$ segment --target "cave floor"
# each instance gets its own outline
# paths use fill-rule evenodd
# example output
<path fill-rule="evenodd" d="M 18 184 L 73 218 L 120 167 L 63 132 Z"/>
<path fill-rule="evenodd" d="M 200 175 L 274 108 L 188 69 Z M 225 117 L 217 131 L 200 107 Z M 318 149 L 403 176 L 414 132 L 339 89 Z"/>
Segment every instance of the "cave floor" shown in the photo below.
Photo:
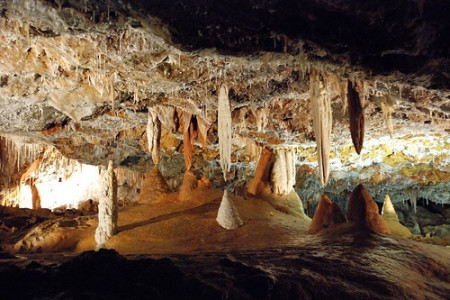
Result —
<path fill-rule="evenodd" d="M 209 188 L 198 188 L 191 193 L 188 199 L 179 200 L 176 193 L 160 196 L 144 190 L 139 202 L 119 210 L 119 232 L 106 244 L 111 250 L 83 252 L 95 249 L 94 233 L 96 226 L 96 216 L 84 216 L 84 226 L 35 226 L 31 231 L 36 233 L 22 237 L 28 253 L 0 260 L 0 290 L 2 299 L 33 298 L 88 298 L 115 299 L 142 298 L 165 299 L 369 299 L 445 299 L 450 293 L 450 248 L 422 243 L 393 235 L 385 236 L 363 231 L 346 230 L 329 234 L 313 236 L 305 234 L 310 220 L 287 215 L 274 209 L 271 205 L 259 199 L 232 197 L 245 225 L 235 230 L 224 230 L 215 220 L 223 192 Z M 58 219 L 49 219 L 49 224 L 58 224 Z M 39 233 L 43 238 L 35 238 Z"/>

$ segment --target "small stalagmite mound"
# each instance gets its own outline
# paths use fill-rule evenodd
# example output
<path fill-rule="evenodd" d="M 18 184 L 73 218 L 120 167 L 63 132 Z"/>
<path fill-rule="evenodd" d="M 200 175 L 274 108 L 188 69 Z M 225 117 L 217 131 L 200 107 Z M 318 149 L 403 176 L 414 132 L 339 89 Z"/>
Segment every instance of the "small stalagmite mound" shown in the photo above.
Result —
<path fill-rule="evenodd" d="M 350 197 L 348 204 L 347 215 L 349 223 L 350 222 L 356 223 L 371 230 L 376 233 L 389 234 L 390 232 L 389 228 L 383 219 L 379 214 L 377 205 L 365 187 L 360 183 L 353 191 Z"/>
<path fill-rule="evenodd" d="M 244 225 L 239 215 L 238 211 L 229 195 L 227 190 L 225 190 L 222 199 L 218 212 L 216 220 L 220 226 L 224 228 L 229 230 L 238 228 L 239 226 Z"/>
<path fill-rule="evenodd" d="M 159 170 L 158 165 L 154 165 L 152 169 L 148 174 L 144 180 L 142 192 L 140 194 L 138 203 L 152 202 L 158 200 L 162 194 L 166 194 L 170 193 L 170 189 L 167 183 Z"/>
<path fill-rule="evenodd" d="M 196 176 L 192 171 L 188 170 L 187 169 L 184 175 L 183 180 L 183 181 L 180 187 L 179 194 L 179 200 L 185 200 L 189 199 L 189 195 L 198 187 L 198 181 Z"/>
<path fill-rule="evenodd" d="M 413 235 L 412 234 L 409 229 L 400 223 L 397 214 L 390 198 L 389 195 L 386 195 L 383 206 L 382 211 L 382 217 L 384 221 L 385 221 L 391 232 L 393 234 L 405 237 L 409 237 Z"/>
<path fill-rule="evenodd" d="M 309 228 L 308 231 L 309 234 L 316 234 L 320 232 L 324 229 L 328 228 L 334 225 L 347 222 L 345 215 L 342 210 L 337 203 L 332 202 L 326 195 L 322 195 L 321 199 L 315 213 Z"/>

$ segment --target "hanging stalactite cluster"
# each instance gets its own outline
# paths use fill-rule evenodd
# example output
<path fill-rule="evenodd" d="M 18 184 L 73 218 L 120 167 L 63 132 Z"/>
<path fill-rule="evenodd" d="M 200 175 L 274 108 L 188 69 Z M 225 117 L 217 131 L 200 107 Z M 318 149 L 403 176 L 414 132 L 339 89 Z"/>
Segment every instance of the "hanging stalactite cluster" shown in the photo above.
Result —
<path fill-rule="evenodd" d="M 148 113 L 147 132 L 148 146 L 148 150 L 152 157 L 153 162 L 157 165 L 160 160 L 160 149 L 161 127 L 161 122 L 156 111 L 152 108 L 149 108 Z"/>
<path fill-rule="evenodd" d="M 219 90 L 218 105 L 218 127 L 219 143 L 220 163 L 225 181 L 227 180 L 227 174 L 231 169 L 231 152 L 232 124 L 230 104 L 228 96 L 228 88 L 226 85 L 222 85 Z"/>

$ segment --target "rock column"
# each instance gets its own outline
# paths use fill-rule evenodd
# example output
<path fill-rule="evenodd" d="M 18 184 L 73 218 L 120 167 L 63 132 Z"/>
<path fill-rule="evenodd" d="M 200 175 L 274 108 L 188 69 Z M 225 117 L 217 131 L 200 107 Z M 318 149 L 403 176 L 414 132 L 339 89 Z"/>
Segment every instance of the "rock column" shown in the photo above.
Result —
<path fill-rule="evenodd" d="M 103 248 L 107 240 L 117 233 L 118 206 L 117 203 L 117 180 L 114 171 L 113 162 L 109 160 L 108 166 L 107 173 L 104 179 L 103 186 L 102 196 L 99 200 L 98 215 L 98 226 L 95 233 L 95 239 L 97 244 L 97 248 Z"/>

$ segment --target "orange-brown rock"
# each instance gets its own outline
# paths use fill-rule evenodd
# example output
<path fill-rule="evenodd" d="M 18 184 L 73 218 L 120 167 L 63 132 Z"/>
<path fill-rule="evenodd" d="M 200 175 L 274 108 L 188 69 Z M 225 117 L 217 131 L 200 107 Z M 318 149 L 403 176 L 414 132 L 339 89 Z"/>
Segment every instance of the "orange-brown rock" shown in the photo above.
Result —
<path fill-rule="evenodd" d="M 316 210 L 308 231 L 309 234 L 316 234 L 325 229 L 336 224 L 344 223 L 347 221 L 345 215 L 342 210 L 337 203 L 332 202 L 326 195 L 322 195 L 318 206 Z"/>
<path fill-rule="evenodd" d="M 248 187 L 247 192 L 252 195 L 257 195 L 261 192 L 265 185 L 264 183 L 269 181 L 270 173 L 270 168 L 274 158 L 274 154 L 272 150 L 268 148 L 264 148 L 261 154 L 253 179 L 250 183 Z"/>
<path fill-rule="evenodd" d="M 379 214 L 377 205 L 365 187 L 360 183 L 353 191 L 350 197 L 348 204 L 348 208 L 347 213 L 348 221 L 360 224 L 362 227 L 366 227 L 374 232 L 378 233 L 389 234 L 390 231 L 387 225 L 384 221 Z"/>
<path fill-rule="evenodd" d="M 360 154 L 363 146 L 364 136 L 364 127 L 365 121 L 363 108 L 360 101 L 359 93 L 355 88 L 349 79 L 347 87 L 347 94 L 348 106 L 349 118 L 350 130 L 353 144 L 357 153 Z"/>

